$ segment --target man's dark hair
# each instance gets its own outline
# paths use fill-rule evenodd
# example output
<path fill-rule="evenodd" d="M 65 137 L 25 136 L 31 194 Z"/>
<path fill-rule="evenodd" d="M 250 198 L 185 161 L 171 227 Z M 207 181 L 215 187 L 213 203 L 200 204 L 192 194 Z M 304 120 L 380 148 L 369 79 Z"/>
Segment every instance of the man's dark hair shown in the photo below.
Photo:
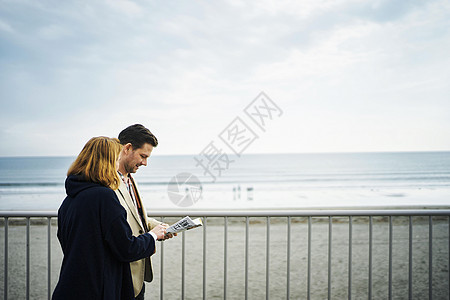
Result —
<path fill-rule="evenodd" d="M 142 147 L 146 143 L 150 144 L 154 147 L 158 146 L 158 141 L 156 137 L 151 133 L 149 129 L 140 124 L 136 124 L 128 127 L 121 131 L 118 137 L 122 145 L 126 145 L 127 143 L 131 143 L 133 149 L 138 149 Z"/>

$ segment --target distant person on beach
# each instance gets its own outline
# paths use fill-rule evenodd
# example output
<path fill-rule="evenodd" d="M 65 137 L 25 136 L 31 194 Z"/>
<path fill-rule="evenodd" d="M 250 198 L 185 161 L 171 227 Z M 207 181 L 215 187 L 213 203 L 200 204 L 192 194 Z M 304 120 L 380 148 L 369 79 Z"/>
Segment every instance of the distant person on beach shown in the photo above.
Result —
<path fill-rule="evenodd" d="M 136 124 L 128 127 L 121 131 L 118 138 L 123 146 L 120 156 L 118 172 L 121 179 L 119 187 L 116 193 L 121 203 L 127 212 L 127 219 L 134 236 L 138 236 L 150 230 L 156 226 L 160 225 L 168 227 L 168 225 L 147 217 L 147 213 L 142 201 L 137 185 L 131 174 L 136 173 L 140 166 L 146 166 L 153 149 L 158 145 L 158 140 L 147 128 L 140 124 Z M 144 281 L 151 282 L 153 279 L 153 272 L 151 258 L 146 256 L 146 258 L 136 261 L 130 263 L 131 272 L 132 276 L 135 296 L 137 300 L 144 300 L 145 286 Z M 171 235 L 165 238 L 171 238 Z"/>
<path fill-rule="evenodd" d="M 78 300 L 82 299 L 127 300 L 135 298 L 129 262 L 148 257 L 155 253 L 156 247 L 155 243 L 157 239 L 163 239 L 165 234 L 165 226 L 161 225 L 155 226 L 149 233 L 145 233 L 137 237 L 133 235 L 127 220 L 127 212 L 120 203 L 114 190 L 118 188 L 121 180 L 117 172 L 119 155 L 122 147 L 117 138 L 96 137 L 89 140 L 68 170 L 67 177 L 65 184 L 67 196 L 58 210 L 58 229 L 57 234 L 64 256 L 58 282 L 52 296 L 52 300 Z"/>

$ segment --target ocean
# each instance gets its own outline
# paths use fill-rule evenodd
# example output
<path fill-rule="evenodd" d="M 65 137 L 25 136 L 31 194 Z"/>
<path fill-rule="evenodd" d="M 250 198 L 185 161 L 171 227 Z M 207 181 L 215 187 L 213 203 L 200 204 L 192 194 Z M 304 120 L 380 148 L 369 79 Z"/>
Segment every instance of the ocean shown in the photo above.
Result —
<path fill-rule="evenodd" d="M 142 166 L 135 175 L 145 205 L 148 211 L 155 209 L 291 209 L 337 207 L 396 207 L 405 206 L 450 207 L 450 152 L 386 152 L 382 153 L 331 153 L 309 154 L 255 154 L 219 156 L 173 155 L 152 155 L 148 162 L 148 166 Z M 57 210 L 65 196 L 64 182 L 68 168 L 75 157 L 0 157 L 0 210 Z"/>

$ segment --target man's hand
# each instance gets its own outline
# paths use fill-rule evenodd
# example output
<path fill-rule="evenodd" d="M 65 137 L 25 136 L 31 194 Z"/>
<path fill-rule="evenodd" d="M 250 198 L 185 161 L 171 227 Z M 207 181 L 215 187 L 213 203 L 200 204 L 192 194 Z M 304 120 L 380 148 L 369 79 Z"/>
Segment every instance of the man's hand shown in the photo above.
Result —
<path fill-rule="evenodd" d="M 177 233 L 166 233 L 163 239 L 161 240 L 164 240 L 172 238 L 173 236 L 177 236 Z M 161 223 L 160 225 L 166 226 L 166 230 L 169 226 L 169 225 L 165 223 Z"/>
<path fill-rule="evenodd" d="M 155 234 L 156 234 L 158 240 L 164 240 L 166 235 L 166 230 L 168 227 L 168 225 L 166 224 L 160 224 L 156 226 L 150 231 L 153 232 Z"/>

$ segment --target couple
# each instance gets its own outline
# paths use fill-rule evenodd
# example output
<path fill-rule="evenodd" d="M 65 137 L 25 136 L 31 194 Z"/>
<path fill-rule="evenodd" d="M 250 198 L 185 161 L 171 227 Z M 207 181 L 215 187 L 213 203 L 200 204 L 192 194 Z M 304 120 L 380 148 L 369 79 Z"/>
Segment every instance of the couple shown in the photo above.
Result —
<path fill-rule="evenodd" d="M 118 139 L 105 137 L 96 137 L 89 140 L 68 170 L 65 186 L 67 195 L 58 211 L 58 230 L 57 234 L 64 255 L 58 283 L 51 299 L 144 299 L 145 281 L 151 281 L 153 277 L 150 256 L 156 252 L 156 241 L 172 237 L 166 235 L 167 225 L 152 219 L 148 219 L 137 188 L 131 174 L 136 172 L 141 165 L 145 166 L 153 149 L 158 143 L 156 137 L 144 126 L 138 124 L 127 127 L 120 133 Z"/>

